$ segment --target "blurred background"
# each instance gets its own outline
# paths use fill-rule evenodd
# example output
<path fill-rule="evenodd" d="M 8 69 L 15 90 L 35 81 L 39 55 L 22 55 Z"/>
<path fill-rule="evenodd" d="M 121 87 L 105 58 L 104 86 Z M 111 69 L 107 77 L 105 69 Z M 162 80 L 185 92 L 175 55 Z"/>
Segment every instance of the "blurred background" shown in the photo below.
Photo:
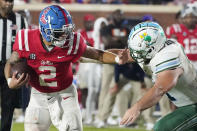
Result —
<path fill-rule="evenodd" d="M 47 5 L 54 4 L 59 4 L 69 11 L 70 11 L 77 29 L 83 27 L 83 17 L 86 13 L 90 13 L 94 15 L 96 17 L 95 18 L 103 16 L 103 17 L 107 17 L 111 12 L 117 9 L 122 9 L 120 10 L 124 11 L 125 15 L 128 19 L 138 19 L 142 18 L 143 15 L 150 14 L 165 28 L 170 25 L 174 23 L 175 23 L 175 16 L 177 12 L 181 9 L 182 5 L 183 5 L 189 1 L 187 0 L 53 0 L 20 0 L 15 0 L 15 3 L 14 10 L 20 10 L 27 9 L 30 11 L 31 15 L 32 23 L 37 25 L 38 23 L 38 16 L 40 12 L 40 10 L 47 6 Z"/>

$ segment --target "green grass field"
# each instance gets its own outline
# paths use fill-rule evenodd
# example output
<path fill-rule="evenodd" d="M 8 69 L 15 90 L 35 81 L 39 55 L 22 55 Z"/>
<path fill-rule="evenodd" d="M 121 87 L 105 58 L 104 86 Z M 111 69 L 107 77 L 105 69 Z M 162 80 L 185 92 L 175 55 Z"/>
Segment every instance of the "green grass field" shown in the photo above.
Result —
<path fill-rule="evenodd" d="M 115 127 L 111 128 L 105 128 L 97 129 L 99 128 L 89 127 L 85 126 L 84 129 L 84 131 L 147 131 L 144 129 L 140 129 L 126 128 L 113 128 Z M 12 131 L 24 131 L 24 124 L 22 123 L 13 123 Z M 53 126 L 52 125 L 49 131 L 59 131 Z"/>

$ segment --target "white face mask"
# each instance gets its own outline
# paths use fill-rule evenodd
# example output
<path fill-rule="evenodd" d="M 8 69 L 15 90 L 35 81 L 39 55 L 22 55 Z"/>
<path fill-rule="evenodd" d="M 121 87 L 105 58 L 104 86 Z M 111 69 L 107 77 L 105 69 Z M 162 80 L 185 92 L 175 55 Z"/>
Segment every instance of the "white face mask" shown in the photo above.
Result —
<path fill-rule="evenodd" d="M 73 34 L 74 26 L 75 25 L 71 24 L 69 25 L 63 25 L 63 27 L 59 29 L 45 29 L 46 34 L 48 34 L 47 37 L 49 37 L 49 42 L 51 42 L 53 46 L 58 46 L 56 47 L 64 48 L 69 47 L 69 43 L 68 41 L 72 40 L 73 38 L 74 32 Z M 68 43 L 67 45 L 66 42 L 68 42 Z"/>
<path fill-rule="evenodd" d="M 73 31 L 72 33 L 71 33 L 68 35 L 63 35 L 60 37 L 58 39 L 53 37 L 52 40 L 52 45 L 62 48 L 66 48 L 70 46 L 70 41 L 73 41 L 74 35 Z"/>
<path fill-rule="evenodd" d="M 53 41 L 52 44 L 53 45 L 61 48 L 65 48 L 65 46 L 64 46 L 66 42 L 66 39 L 59 41 Z"/>
<path fill-rule="evenodd" d="M 65 48 L 65 46 L 64 46 L 66 42 L 68 39 L 69 36 L 70 38 L 70 35 L 65 33 L 66 32 L 60 31 L 57 32 L 53 34 L 55 35 L 51 35 L 52 45 L 62 48 Z"/>

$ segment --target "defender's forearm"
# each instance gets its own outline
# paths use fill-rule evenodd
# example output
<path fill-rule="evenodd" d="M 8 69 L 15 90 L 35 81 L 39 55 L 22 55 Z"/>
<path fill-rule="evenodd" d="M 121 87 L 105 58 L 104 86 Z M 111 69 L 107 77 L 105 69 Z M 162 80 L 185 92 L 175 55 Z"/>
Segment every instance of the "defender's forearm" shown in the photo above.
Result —
<path fill-rule="evenodd" d="M 153 87 L 138 101 L 137 104 L 139 106 L 140 110 L 144 110 L 150 107 L 151 107 L 156 104 L 160 100 L 162 96 L 172 89 L 176 84 L 178 80 L 178 79 L 181 75 L 183 73 L 183 69 L 182 68 L 178 68 L 173 70 L 168 70 L 161 72 L 157 74 L 157 79 Z"/>
<path fill-rule="evenodd" d="M 164 94 L 162 93 L 164 92 L 159 91 L 161 90 L 155 87 L 151 87 L 153 88 L 149 89 L 147 93 L 136 103 L 141 111 L 142 111 L 153 106 L 157 104 Z"/>

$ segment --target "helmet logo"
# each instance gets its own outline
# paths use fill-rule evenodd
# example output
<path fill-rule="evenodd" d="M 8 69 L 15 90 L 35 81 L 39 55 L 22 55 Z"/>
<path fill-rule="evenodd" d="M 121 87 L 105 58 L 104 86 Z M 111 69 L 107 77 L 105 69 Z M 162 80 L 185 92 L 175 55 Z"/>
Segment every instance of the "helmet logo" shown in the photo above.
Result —
<path fill-rule="evenodd" d="M 40 20 L 43 24 L 47 24 L 47 20 L 45 18 L 46 13 L 47 14 L 50 9 L 49 7 L 47 8 L 43 11 L 42 17 L 41 15 L 41 20 Z"/>
<path fill-rule="evenodd" d="M 146 32 L 141 35 L 140 36 L 141 39 L 145 39 L 143 38 L 148 35 L 147 34 Z"/>
<path fill-rule="evenodd" d="M 147 44 L 147 45 L 150 45 L 151 40 L 151 36 L 150 36 L 145 32 L 141 35 L 139 35 L 141 39 L 145 41 Z M 139 47 L 141 47 L 141 43 L 138 44 L 140 44 Z M 147 42 L 148 42 L 149 43 L 147 43 Z"/>
<path fill-rule="evenodd" d="M 145 34 L 144 32 L 141 36 L 140 34 L 140 38 L 144 40 L 145 41 L 150 42 L 151 40 L 151 36 L 147 35 L 146 31 Z"/>
<path fill-rule="evenodd" d="M 151 37 L 149 36 L 145 36 L 144 40 L 150 42 L 151 41 Z"/>

